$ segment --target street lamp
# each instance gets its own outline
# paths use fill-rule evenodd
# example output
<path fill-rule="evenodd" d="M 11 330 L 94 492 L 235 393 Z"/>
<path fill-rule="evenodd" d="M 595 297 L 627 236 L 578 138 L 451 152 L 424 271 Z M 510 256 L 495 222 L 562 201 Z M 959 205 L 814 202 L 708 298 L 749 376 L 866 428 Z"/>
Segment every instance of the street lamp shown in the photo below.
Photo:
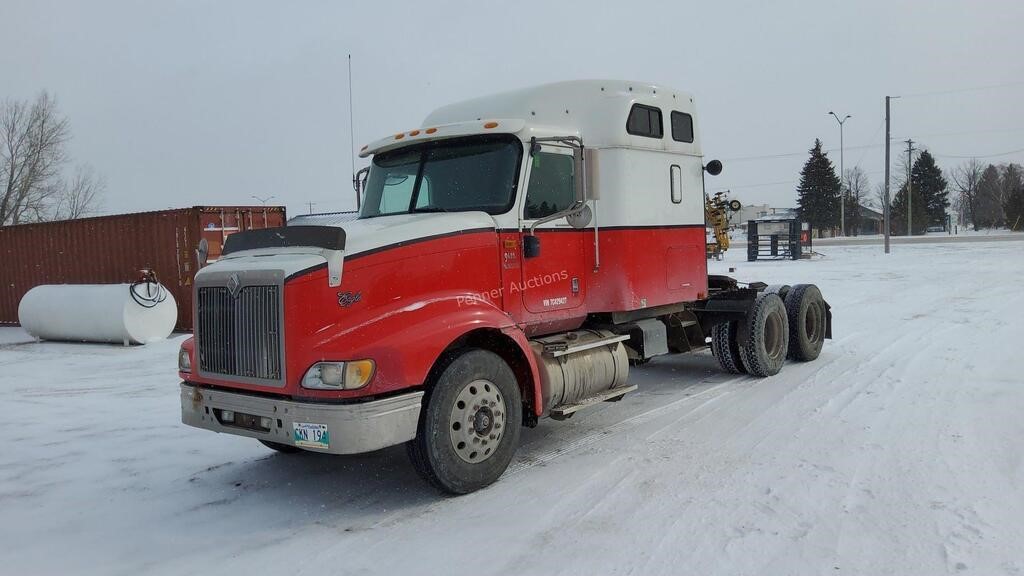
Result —
<path fill-rule="evenodd" d="M 260 202 L 261 202 L 261 204 L 265 206 L 267 202 L 276 197 L 272 195 L 264 198 L 263 198 L 252 195 L 251 198 L 252 198 Z"/>
<path fill-rule="evenodd" d="M 841 200 L 840 204 L 841 214 L 841 235 L 845 237 L 846 235 L 845 224 L 845 195 L 843 192 L 843 184 L 845 176 L 843 157 L 843 124 L 852 116 L 848 115 L 841 119 L 834 112 L 830 111 L 828 114 L 834 117 L 839 124 L 840 132 L 840 155 L 841 173 L 840 177 L 841 183 Z"/>

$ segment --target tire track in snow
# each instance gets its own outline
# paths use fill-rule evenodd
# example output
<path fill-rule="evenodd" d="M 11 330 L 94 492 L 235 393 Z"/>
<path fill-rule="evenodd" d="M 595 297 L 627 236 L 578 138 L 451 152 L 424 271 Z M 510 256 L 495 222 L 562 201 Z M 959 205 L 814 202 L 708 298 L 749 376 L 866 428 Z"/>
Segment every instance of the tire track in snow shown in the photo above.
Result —
<path fill-rule="evenodd" d="M 518 459 L 510 465 L 503 477 L 511 477 L 535 466 L 545 464 L 565 455 L 596 443 L 605 437 L 640 425 L 679 409 L 692 402 L 710 395 L 711 396 L 695 407 L 695 410 L 730 392 L 724 389 L 719 394 L 714 394 L 729 385 L 744 380 L 747 376 L 742 376 L 730 379 L 699 392 L 643 412 L 609 426 L 597 429 L 576 439 L 545 451 Z"/>

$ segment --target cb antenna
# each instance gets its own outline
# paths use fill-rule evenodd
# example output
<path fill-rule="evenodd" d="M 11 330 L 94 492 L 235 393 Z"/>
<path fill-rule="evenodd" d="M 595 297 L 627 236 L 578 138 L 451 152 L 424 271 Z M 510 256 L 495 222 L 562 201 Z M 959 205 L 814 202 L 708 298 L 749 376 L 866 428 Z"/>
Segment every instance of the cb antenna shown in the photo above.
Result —
<path fill-rule="evenodd" d="M 360 195 L 358 177 L 355 167 L 356 158 L 354 142 L 354 126 L 352 74 L 352 61 L 351 54 L 348 54 L 348 82 L 349 96 L 350 136 L 350 147 L 351 159 L 352 181 L 356 196 L 356 210 L 360 211 Z"/>

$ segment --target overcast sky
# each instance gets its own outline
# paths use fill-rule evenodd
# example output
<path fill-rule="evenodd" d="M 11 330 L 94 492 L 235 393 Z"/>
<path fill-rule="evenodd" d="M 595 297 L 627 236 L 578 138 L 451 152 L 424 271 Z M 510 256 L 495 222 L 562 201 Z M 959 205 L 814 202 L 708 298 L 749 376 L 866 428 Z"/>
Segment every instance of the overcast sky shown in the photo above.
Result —
<path fill-rule="evenodd" d="M 904 96 L 893 104 L 894 151 L 910 136 L 931 150 L 945 169 L 963 161 L 952 156 L 1008 154 L 984 160 L 1024 162 L 1024 2 L 683 2 L 508 2 L 496 7 L 484 2 L 200 1 L 187 2 L 0 0 L 0 99 L 29 99 L 43 89 L 53 93 L 73 126 L 73 160 L 92 164 L 108 181 L 104 213 L 200 205 L 253 204 L 252 196 L 273 197 L 293 214 L 315 211 L 352 209 L 346 54 L 353 56 L 356 148 L 380 136 L 417 127 L 432 109 L 459 99 L 568 78 L 609 78 L 650 81 L 695 93 L 706 157 L 723 159 L 724 173 L 707 181 L 710 191 L 729 187 L 744 204 L 794 205 L 796 178 L 815 137 L 821 138 L 838 166 L 839 129 L 827 111 L 852 115 L 845 128 L 845 166 L 861 165 L 873 184 L 882 180 L 885 94 Z"/>

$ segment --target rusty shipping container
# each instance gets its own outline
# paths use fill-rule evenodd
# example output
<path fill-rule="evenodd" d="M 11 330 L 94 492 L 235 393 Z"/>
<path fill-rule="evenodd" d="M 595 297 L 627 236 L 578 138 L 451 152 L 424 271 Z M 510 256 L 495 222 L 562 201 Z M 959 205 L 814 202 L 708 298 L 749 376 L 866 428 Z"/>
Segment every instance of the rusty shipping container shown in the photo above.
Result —
<path fill-rule="evenodd" d="M 177 330 L 190 331 L 192 327 L 193 278 L 198 266 L 197 249 L 201 239 L 206 239 L 209 247 L 209 262 L 218 259 L 226 236 L 241 230 L 284 226 L 287 220 L 284 207 L 231 206 L 227 207 L 199 207 L 0 227 L 0 325 L 16 325 L 18 321 L 18 305 L 23 295 L 34 286 L 45 284 L 127 283 L 137 280 L 141 269 L 152 269 L 173 295 L 178 305 Z"/>

